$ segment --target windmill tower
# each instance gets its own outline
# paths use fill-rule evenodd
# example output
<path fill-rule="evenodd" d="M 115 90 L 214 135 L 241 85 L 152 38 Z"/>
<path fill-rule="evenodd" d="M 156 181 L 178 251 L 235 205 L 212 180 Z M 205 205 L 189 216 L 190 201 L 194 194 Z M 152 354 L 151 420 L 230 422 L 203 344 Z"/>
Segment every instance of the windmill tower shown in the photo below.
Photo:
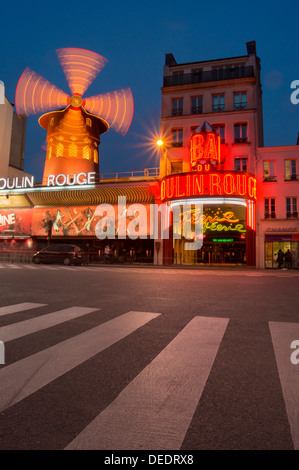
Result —
<path fill-rule="evenodd" d="M 56 51 L 71 92 L 71 97 L 29 68 L 25 69 L 19 80 L 16 92 L 16 108 L 19 115 L 28 115 L 44 113 L 39 119 L 39 123 L 47 132 L 47 152 L 42 184 L 46 184 L 49 175 L 58 176 L 62 174 L 76 175 L 80 173 L 99 172 L 99 152 L 100 136 L 111 127 L 118 132 L 125 135 L 129 128 L 133 117 L 133 99 L 130 87 L 87 98 L 82 97 L 107 62 L 105 58 L 96 53 L 87 50 L 74 48 L 64 48 Z"/>

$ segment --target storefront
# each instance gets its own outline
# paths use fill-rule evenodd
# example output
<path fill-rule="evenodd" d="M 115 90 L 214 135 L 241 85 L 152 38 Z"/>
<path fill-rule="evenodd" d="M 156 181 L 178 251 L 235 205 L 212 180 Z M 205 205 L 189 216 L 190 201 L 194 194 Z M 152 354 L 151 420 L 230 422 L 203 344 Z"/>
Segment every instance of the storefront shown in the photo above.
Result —
<path fill-rule="evenodd" d="M 209 167 L 206 172 L 195 171 L 191 173 L 166 177 L 161 181 L 161 200 L 167 203 L 169 208 L 169 239 L 164 239 L 164 264 L 193 264 L 244 265 L 255 266 L 255 219 L 256 179 L 251 175 L 238 172 L 210 171 Z"/>
<path fill-rule="evenodd" d="M 279 268 L 279 250 L 281 250 L 283 255 L 281 267 L 284 268 L 286 267 L 294 269 L 298 269 L 299 251 L 299 232 L 297 232 L 297 227 L 290 227 L 289 229 L 294 233 L 287 232 L 277 233 L 278 231 L 284 229 L 270 228 L 265 234 L 264 242 L 265 248 L 264 247 L 265 259 L 265 268 Z M 288 250 L 290 253 L 290 262 L 288 262 Z"/>

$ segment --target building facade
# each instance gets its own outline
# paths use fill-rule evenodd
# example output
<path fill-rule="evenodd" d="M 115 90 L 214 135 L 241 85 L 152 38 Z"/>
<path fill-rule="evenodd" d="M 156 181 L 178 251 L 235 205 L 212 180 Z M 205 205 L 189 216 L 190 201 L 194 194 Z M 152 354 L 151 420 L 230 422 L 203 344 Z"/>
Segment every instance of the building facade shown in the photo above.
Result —
<path fill-rule="evenodd" d="M 183 181 L 184 175 L 189 174 L 189 178 L 202 178 L 205 188 L 201 191 L 193 191 L 181 201 L 197 204 L 204 203 L 202 217 L 204 226 L 203 245 L 200 250 L 183 250 L 184 241 L 164 241 L 164 262 L 168 262 L 194 264 L 203 263 L 255 265 L 255 217 L 256 195 L 250 185 L 255 182 L 256 168 L 256 148 L 263 146 L 262 94 L 260 76 L 260 60 L 256 54 L 255 41 L 247 43 L 247 55 L 215 60 L 178 64 L 172 54 L 166 54 L 163 79 L 161 117 L 161 133 L 164 143 L 161 154 L 160 171 L 161 180 L 169 181 L 171 175 L 182 175 L 176 177 L 176 181 Z M 217 158 L 202 148 L 200 142 L 206 145 L 205 138 L 200 136 L 202 129 L 209 140 L 214 132 L 216 136 Z M 171 205 L 180 198 L 174 193 L 165 199 Z M 234 228 L 242 226 L 241 233 Z"/>
<path fill-rule="evenodd" d="M 291 262 L 289 267 L 298 268 L 299 238 L 299 230 L 298 207 L 299 188 L 298 169 L 299 148 L 298 144 L 293 146 L 271 147 L 257 148 L 257 180 L 258 194 L 257 217 L 257 266 L 260 268 L 278 268 L 278 253 L 281 248 L 284 258 L 282 266 L 285 267 L 288 263 L 285 256 L 288 251 L 291 253 Z"/>

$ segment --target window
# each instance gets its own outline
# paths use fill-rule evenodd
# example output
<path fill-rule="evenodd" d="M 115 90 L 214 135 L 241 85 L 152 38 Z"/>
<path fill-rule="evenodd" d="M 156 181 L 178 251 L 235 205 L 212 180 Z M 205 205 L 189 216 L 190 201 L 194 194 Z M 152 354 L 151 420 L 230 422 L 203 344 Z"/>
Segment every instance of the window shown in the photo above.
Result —
<path fill-rule="evenodd" d="M 263 165 L 263 179 L 265 182 L 268 181 L 276 181 L 275 174 L 275 161 L 268 161 L 264 160 Z"/>
<path fill-rule="evenodd" d="M 247 93 L 245 92 L 237 92 L 239 93 L 234 93 L 234 109 L 236 110 L 240 110 L 247 109 Z"/>
<path fill-rule="evenodd" d="M 239 158 L 235 158 L 234 165 L 235 172 L 236 171 L 247 171 L 247 157 L 237 157 Z"/>
<path fill-rule="evenodd" d="M 234 127 L 234 142 L 237 143 L 241 143 L 248 142 L 247 129 L 247 123 L 242 123 L 240 124 L 235 124 Z"/>
<path fill-rule="evenodd" d="M 212 100 L 212 108 L 214 112 L 224 111 L 225 107 L 225 103 L 224 94 L 220 94 L 218 95 L 213 95 Z"/>
<path fill-rule="evenodd" d="M 172 161 L 171 164 L 171 171 L 172 175 L 174 173 L 181 173 L 183 170 L 182 161 Z"/>
<path fill-rule="evenodd" d="M 98 153 L 96 149 L 94 149 L 94 162 L 97 163 L 98 163 Z"/>
<path fill-rule="evenodd" d="M 225 126 L 221 124 L 213 124 L 213 127 L 216 131 L 218 136 L 220 136 L 220 139 L 221 143 L 225 143 Z"/>
<path fill-rule="evenodd" d="M 77 156 L 77 145 L 73 143 L 69 145 L 69 157 L 73 157 L 76 158 Z"/>
<path fill-rule="evenodd" d="M 274 218 L 276 217 L 275 210 L 275 198 L 265 198 L 264 201 L 264 208 L 265 214 L 264 212 L 265 218 L 265 219 L 270 218 Z"/>
<path fill-rule="evenodd" d="M 88 127 L 92 127 L 92 122 L 90 118 L 86 118 L 86 124 Z"/>
<path fill-rule="evenodd" d="M 62 143 L 60 143 L 57 145 L 57 149 L 56 156 L 58 157 L 62 157 L 63 155 L 64 148 Z"/>
<path fill-rule="evenodd" d="M 90 159 L 90 150 L 88 146 L 84 146 L 83 149 L 83 158 L 86 159 Z"/>
<path fill-rule="evenodd" d="M 285 162 L 285 181 L 287 181 L 296 180 L 297 178 L 296 171 L 297 173 L 296 164 L 296 160 L 294 159 L 286 159 Z"/>
<path fill-rule="evenodd" d="M 178 115 L 182 115 L 183 113 L 183 98 L 174 98 L 176 99 L 172 99 L 172 115 L 174 116 Z"/>
<path fill-rule="evenodd" d="M 197 114 L 202 113 L 203 103 L 203 97 L 201 96 L 196 96 L 191 98 L 191 114 Z"/>
<path fill-rule="evenodd" d="M 297 197 L 287 197 L 286 200 L 286 214 L 287 218 L 297 218 L 298 216 L 298 210 L 297 201 Z"/>
<path fill-rule="evenodd" d="M 173 85 L 182 85 L 184 81 L 184 72 L 175 72 L 172 74 L 173 80 Z"/>
<path fill-rule="evenodd" d="M 173 129 L 171 132 L 171 142 L 173 147 L 182 147 L 183 145 L 183 129 Z"/>

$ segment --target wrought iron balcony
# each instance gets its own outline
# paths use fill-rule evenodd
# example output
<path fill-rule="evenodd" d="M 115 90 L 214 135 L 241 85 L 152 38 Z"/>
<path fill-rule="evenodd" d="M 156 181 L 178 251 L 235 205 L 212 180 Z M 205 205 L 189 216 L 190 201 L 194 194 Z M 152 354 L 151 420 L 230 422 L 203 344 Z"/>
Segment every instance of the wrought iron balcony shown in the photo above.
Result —
<path fill-rule="evenodd" d="M 176 74 L 169 76 L 164 77 L 163 86 L 166 87 L 173 86 L 186 85 L 206 82 L 215 81 L 246 78 L 254 77 L 254 70 L 253 66 L 246 66 L 238 67 L 239 66 L 225 69 L 217 69 L 208 71 L 204 71 L 200 73 Z"/>

